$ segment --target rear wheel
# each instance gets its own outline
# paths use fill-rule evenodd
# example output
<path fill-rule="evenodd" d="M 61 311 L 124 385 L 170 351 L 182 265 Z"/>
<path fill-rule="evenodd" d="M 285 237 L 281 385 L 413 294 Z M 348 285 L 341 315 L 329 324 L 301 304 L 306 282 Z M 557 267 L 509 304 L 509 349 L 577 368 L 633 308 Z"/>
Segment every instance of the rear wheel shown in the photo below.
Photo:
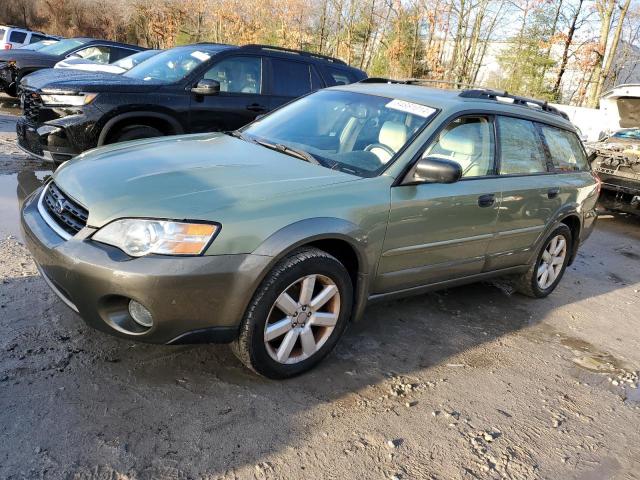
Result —
<path fill-rule="evenodd" d="M 519 292 L 532 297 L 542 298 L 547 296 L 556 288 L 564 273 L 570 257 L 570 250 L 572 243 L 572 234 L 570 229 L 566 225 L 562 224 L 557 227 L 546 239 L 541 250 L 538 255 L 535 262 L 531 265 L 528 271 L 517 280 L 516 288 Z"/>
<path fill-rule="evenodd" d="M 133 140 L 163 136 L 163 132 L 153 127 L 145 125 L 131 125 L 119 130 L 111 139 L 110 143 L 115 143 Z"/>
<path fill-rule="evenodd" d="M 233 352 L 249 368 L 266 377 L 280 379 L 297 375 L 311 368 L 323 359 L 335 345 L 342 334 L 350 316 L 353 290 L 350 277 L 344 266 L 334 257 L 323 251 L 313 248 L 306 248 L 294 252 L 278 263 L 261 284 L 248 308 L 242 323 L 239 337 L 232 345 Z"/>

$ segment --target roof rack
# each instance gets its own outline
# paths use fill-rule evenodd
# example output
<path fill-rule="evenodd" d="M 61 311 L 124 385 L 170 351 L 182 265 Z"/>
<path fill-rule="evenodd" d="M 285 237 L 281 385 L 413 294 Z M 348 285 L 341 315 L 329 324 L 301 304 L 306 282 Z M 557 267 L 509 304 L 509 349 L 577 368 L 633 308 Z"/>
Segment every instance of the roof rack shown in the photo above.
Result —
<path fill-rule="evenodd" d="M 338 64 L 347 65 L 344 61 L 336 58 L 316 53 L 298 50 L 275 46 L 260 44 L 249 44 L 239 47 L 244 50 L 270 50 L 280 52 L 296 54 L 298 55 L 316 58 Z"/>
<path fill-rule="evenodd" d="M 459 95 L 460 97 L 499 101 L 505 101 L 501 99 L 508 99 L 513 104 L 541 110 L 545 112 L 561 116 L 567 120 L 569 120 L 569 116 L 565 113 L 553 106 L 549 105 L 547 101 L 509 94 L 508 92 L 501 90 L 496 90 L 480 88 L 463 90 Z"/>
<path fill-rule="evenodd" d="M 371 77 L 362 80 L 358 83 L 384 83 L 393 84 L 416 85 L 422 85 L 439 84 L 452 86 L 458 89 L 463 87 L 466 88 L 482 88 L 473 85 L 463 84 L 463 83 L 444 80 L 432 79 L 417 79 L 413 78 L 400 80 L 396 79 L 389 79 L 381 77 Z"/>

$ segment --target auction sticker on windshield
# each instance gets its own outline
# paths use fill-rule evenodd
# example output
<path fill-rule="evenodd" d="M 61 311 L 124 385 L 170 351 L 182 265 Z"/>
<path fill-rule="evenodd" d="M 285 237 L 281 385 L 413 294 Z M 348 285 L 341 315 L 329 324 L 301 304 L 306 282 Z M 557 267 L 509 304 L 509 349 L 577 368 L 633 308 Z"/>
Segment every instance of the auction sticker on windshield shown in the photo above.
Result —
<path fill-rule="evenodd" d="M 426 118 L 430 117 L 436 110 L 430 107 L 414 103 L 396 99 L 394 99 L 385 105 L 385 107 L 396 110 Z"/>
<path fill-rule="evenodd" d="M 202 62 L 209 60 L 210 56 L 210 55 L 204 52 L 200 51 L 195 51 L 190 53 L 190 55 L 195 58 L 201 61 Z"/>

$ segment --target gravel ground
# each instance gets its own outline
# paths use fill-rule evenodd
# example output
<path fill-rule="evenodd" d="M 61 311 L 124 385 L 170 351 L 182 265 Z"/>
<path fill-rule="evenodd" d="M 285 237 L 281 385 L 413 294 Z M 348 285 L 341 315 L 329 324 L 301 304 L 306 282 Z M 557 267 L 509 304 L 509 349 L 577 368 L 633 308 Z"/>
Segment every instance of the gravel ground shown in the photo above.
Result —
<path fill-rule="evenodd" d="M 19 154 L 14 145 L 14 117 L 0 115 L 0 440 L 0 478 L 107 479 L 397 478 L 640 479 L 640 395 L 637 372 L 640 367 L 640 219 L 605 215 L 553 296 L 535 301 L 512 293 L 507 283 L 482 283 L 370 307 L 363 322 L 352 326 L 332 356 L 311 373 L 289 381 L 275 382 L 256 377 L 239 365 L 226 346 L 153 346 L 117 339 L 88 328 L 49 291 L 20 240 L 16 216 L 18 201 L 49 174 L 48 167 Z"/>

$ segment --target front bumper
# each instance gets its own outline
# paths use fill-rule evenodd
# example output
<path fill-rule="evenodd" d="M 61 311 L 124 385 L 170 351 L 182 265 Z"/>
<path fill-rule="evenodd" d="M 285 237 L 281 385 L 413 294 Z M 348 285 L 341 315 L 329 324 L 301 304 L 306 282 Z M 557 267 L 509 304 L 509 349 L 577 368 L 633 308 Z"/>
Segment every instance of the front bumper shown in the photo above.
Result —
<path fill-rule="evenodd" d="M 22 117 L 16 123 L 17 146 L 26 153 L 42 160 L 58 163 L 66 161 L 81 153 L 82 150 L 76 147 L 70 140 L 64 128 L 48 125 L 37 126 L 30 123 Z"/>
<path fill-rule="evenodd" d="M 43 276 L 54 291 L 92 327 L 118 336 L 151 343 L 183 343 L 212 342 L 225 343 L 234 340 L 244 312 L 271 258 L 248 254 L 186 257 L 152 256 L 133 259 L 114 247 L 98 244 L 86 239 L 94 230 L 87 227 L 70 240 L 64 240 L 49 227 L 40 214 L 37 205 L 39 189 L 26 200 L 22 210 L 21 220 L 25 240 Z M 153 326 L 147 330 L 137 331 L 129 328 L 133 321 L 128 311 L 128 299 L 134 299 L 146 307 L 153 315 Z"/>

